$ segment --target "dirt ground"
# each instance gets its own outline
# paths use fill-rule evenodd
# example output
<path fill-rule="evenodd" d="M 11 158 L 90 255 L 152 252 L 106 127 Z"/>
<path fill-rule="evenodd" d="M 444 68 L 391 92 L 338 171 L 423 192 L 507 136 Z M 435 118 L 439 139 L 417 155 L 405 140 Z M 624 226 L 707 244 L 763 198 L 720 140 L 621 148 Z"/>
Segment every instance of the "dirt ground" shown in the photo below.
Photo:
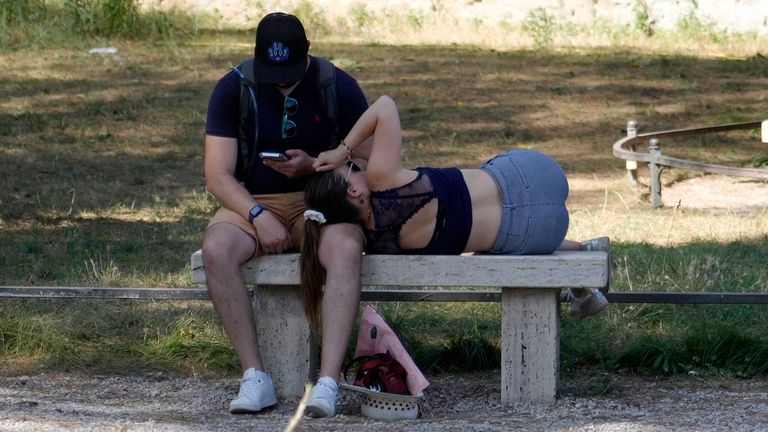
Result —
<path fill-rule="evenodd" d="M 704 208 L 735 209 L 741 211 L 749 211 L 768 207 L 768 181 L 756 179 L 718 175 L 699 175 L 666 187 L 662 186 L 662 200 L 665 206 L 672 207 L 678 205 L 688 208 Z"/>
<path fill-rule="evenodd" d="M 744 380 L 690 376 L 669 379 L 619 375 L 601 378 L 608 383 L 601 395 L 580 396 L 589 385 L 588 380 L 579 382 L 566 378 L 562 380 L 563 396 L 553 405 L 519 405 L 501 408 L 499 400 L 500 383 L 497 371 L 476 374 L 446 375 L 431 378 L 432 383 L 425 393 L 429 406 L 422 417 L 416 420 L 386 422 L 370 420 L 360 415 L 357 397 L 342 392 L 337 416 L 330 419 L 304 418 L 296 431 L 510 431 L 768 431 L 768 383 L 764 380 Z M 94 376 L 70 374 L 0 377 L 0 431 L 282 431 L 293 414 L 297 400 L 284 400 L 275 408 L 257 415 L 232 415 L 227 412 L 228 401 L 237 392 L 237 377 L 163 376 Z"/>

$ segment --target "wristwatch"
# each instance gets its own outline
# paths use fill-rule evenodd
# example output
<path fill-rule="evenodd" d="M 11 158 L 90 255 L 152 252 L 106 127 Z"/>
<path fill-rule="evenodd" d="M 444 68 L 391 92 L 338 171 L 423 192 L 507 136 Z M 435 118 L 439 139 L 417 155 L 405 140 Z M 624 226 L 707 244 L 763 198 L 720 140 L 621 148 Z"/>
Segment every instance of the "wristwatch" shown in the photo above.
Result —
<path fill-rule="evenodd" d="M 248 220 L 252 225 L 254 219 L 260 215 L 265 209 L 262 205 L 257 203 L 258 204 L 254 205 L 249 211 Z"/>

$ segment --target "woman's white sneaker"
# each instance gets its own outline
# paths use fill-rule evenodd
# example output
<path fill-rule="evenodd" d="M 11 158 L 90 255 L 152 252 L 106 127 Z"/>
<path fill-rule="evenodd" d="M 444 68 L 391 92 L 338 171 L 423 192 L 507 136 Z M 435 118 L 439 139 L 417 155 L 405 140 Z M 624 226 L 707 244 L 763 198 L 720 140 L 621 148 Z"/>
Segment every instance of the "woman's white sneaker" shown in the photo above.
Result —
<path fill-rule="evenodd" d="M 338 385 L 334 379 L 325 375 L 319 379 L 317 383 L 313 388 L 307 401 L 306 410 L 307 414 L 313 417 L 331 417 L 335 416 L 335 408 L 338 391 Z"/>
<path fill-rule="evenodd" d="M 583 289 L 580 296 L 573 295 L 569 315 L 576 320 L 580 320 L 589 316 L 595 315 L 607 307 L 609 303 L 601 291 L 595 288 L 591 288 L 589 289 Z"/>
<path fill-rule="evenodd" d="M 230 404 L 230 412 L 234 414 L 254 413 L 277 404 L 278 402 L 272 381 L 268 374 L 253 368 L 245 370 L 238 395 Z"/>

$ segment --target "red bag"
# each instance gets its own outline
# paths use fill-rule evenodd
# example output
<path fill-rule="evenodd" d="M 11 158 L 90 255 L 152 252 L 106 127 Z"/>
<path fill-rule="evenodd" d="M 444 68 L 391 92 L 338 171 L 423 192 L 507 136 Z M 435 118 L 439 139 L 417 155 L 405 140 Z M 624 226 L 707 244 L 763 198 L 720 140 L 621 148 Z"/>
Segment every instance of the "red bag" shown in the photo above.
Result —
<path fill-rule="evenodd" d="M 405 369 L 407 386 L 410 395 L 417 396 L 430 384 L 413 361 L 396 335 L 388 325 L 372 306 L 368 305 L 364 310 L 360 322 L 356 349 L 354 354 L 355 358 L 380 355 L 382 353 L 388 353 L 401 366 Z"/>
<path fill-rule="evenodd" d="M 370 356 L 365 356 L 354 359 L 350 365 L 362 361 L 355 376 L 354 385 L 381 392 L 397 394 L 409 394 L 407 386 L 407 373 L 404 367 L 392 357 L 388 350 L 386 353 L 382 353 Z"/>

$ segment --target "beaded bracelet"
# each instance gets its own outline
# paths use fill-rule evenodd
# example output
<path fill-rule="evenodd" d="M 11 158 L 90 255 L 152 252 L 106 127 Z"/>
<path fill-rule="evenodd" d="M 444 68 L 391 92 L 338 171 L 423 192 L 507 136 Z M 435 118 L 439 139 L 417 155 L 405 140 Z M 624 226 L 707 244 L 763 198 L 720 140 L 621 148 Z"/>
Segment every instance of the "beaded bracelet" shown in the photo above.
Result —
<path fill-rule="evenodd" d="M 341 140 L 340 145 L 346 150 L 347 154 L 347 159 L 351 159 L 353 152 L 349 147 L 344 141 L 345 140 Z"/>

